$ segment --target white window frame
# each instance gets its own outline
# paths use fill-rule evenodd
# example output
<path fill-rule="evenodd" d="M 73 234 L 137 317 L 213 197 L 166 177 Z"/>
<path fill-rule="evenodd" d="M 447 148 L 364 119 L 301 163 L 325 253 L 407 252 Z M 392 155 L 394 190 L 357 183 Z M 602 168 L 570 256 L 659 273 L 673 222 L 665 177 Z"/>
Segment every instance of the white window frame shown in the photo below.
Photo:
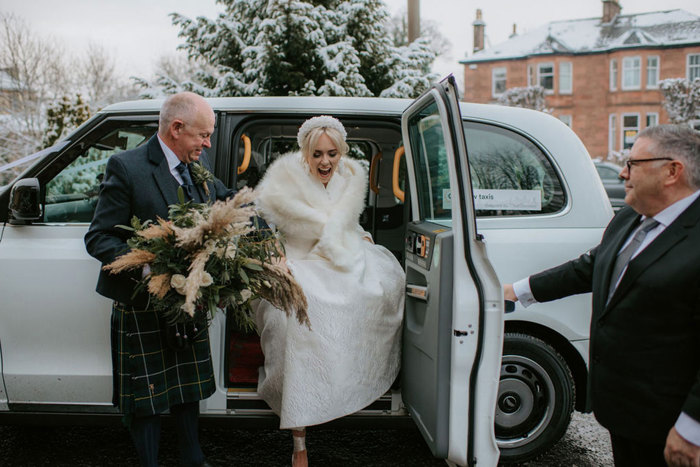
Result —
<path fill-rule="evenodd" d="M 545 93 L 550 94 L 554 92 L 554 88 L 555 80 L 554 82 L 555 75 L 554 70 L 555 72 L 555 67 L 553 62 L 544 62 L 537 64 L 537 85 L 541 86 L 545 89 Z M 542 85 L 542 78 L 551 75 L 552 81 L 552 88 L 548 89 Z M 551 68 L 551 73 L 544 74 L 540 71 L 543 67 L 547 67 Z"/>
<path fill-rule="evenodd" d="M 621 86 L 622 90 L 637 90 L 641 89 L 641 56 L 628 56 L 623 58 L 622 65 L 622 78 Z M 634 78 L 636 74 L 636 83 L 628 84 L 626 78 L 630 76 Z"/>
<path fill-rule="evenodd" d="M 657 89 L 659 81 L 660 61 L 660 56 L 656 55 L 651 56 L 647 56 L 646 61 L 646 89 Z M 651 67 L 650 62 L 651 60 L 655 60 L 655 65 Z"/>
<path fill-rule="evenodd" d="M 507 71 L 506 67 L 496 67 L 492 69 L 492 97 L 499 97 L 504 93 L 507 88 Z M 497 92 L 496 87 L 497 78 L 497 74 L 502 72 L 502 78 L 504 86 L 503 92 Z"/>
<path fill-rule="evenodd" d="M 621 128 L 620 137 L 621 135 L 620 142 L 620 150 L 628 149 L 630 148 L 625 148 L 625 132 L 628 130 L 636 130 L 636 134 L 638 135 L 641 129 L 640 127 L 641 123 L 641 118 L 639 113 L 622 113 L 620 121 Z M 637 127 L 626 127 L 624 121 L 626 117 L 637 117 Z"/>
<path fill-rule="evenodd" d="M 609 74 L 610 81 L 609 83 L 611 91 L 616 91 L 618 84 L 618 74 L 619 76 L 618 67 L 618 60 L 613 58 L 610 62 L 610 76 Z"/>
<path fill-rule="evenodd" d="M 537 84 L 536 81 L 535 70 L 534 65 L 530 64 L 529 64 L 527 68 L 527 85 L 530 86 L 534 86 Z"/>
<path fill-rule="evenodd" d="M 608 128 L 609 130 L 608 153 L 610 154 L 616 151 L 617 129 L 617 114 L 609 114 L 609 124 Z"/>
<path fill-rule="evenodd" d="M 655 126 L 659 124 L 659 116 L 658 112 L 647 112 L 645 118 L 645 127 Z M 654 121 L 650 126 L 650 116 Z"/>
<path fill-rule="evenodd" d="M 570 60 L 565 62 L 559 62 L 559 94 L 572 94 L 573 86 L 573 64 Z M 563 85 L 563 80 L 568 77 L 568 86 Z M 568 72 L 563 70 L 568 67 Z"/>
<path fill-rule="evenodd" d="M 700 53 L 695 53 L 693 54 L 688 54 L 686 60 L 687 64 L 686 71 L 686 76 L 688 80 L 692 81 L 692 79 L 700 77 Z M 696 63 L 690 63 L 694 61 Z"/>
<path fill-rule="evenodd" d="M 572 121 L 572 116 L 573 115 L 569 114 L 558 115 L 558 119 L 568 126 L 570 128 L 572 128 L 573 120 Z"/>

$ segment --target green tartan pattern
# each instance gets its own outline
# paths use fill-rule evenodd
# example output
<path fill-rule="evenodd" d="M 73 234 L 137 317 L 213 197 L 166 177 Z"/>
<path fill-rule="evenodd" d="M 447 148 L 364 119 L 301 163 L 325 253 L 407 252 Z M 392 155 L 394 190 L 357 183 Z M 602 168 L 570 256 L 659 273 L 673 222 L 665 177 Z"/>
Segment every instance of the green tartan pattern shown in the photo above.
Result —
<path fill-rule="evenodd" d="M 154 310 L 136 310 L 115 301 L 112 312 L 111 327 L 113 373 L 113 403 L 119 406 L 123 413 L 144 416 L 158 414 L 167 410 L 173 405 L 201 400 L 210 396 L 216 389 L 207 330 L 189 348 L 179 351 L 173 350 L 167 346 L 161 328 L 161 321 Z"/>

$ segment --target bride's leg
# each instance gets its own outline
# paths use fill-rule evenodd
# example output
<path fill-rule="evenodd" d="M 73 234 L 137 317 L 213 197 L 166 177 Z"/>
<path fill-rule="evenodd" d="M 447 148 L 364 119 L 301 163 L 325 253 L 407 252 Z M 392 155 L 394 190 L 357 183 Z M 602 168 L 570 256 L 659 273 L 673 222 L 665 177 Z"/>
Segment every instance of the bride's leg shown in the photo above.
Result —
<path fill-rule="evenodd" d="M 293 442 L 294 448 L 293 447 L 292 467 L 308 467 L 308 460 L 306 448 L 305 443 L 305 426 L 304 427 L 292 429 Z"/>

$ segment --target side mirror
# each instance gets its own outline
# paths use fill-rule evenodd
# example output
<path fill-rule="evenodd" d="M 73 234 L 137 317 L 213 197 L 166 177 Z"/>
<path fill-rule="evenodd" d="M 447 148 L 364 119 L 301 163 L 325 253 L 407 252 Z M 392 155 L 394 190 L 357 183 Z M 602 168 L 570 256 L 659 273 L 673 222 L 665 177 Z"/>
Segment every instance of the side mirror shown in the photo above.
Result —
<path fill-rule="evenodd" d="M 14 184 L 11 190 L 9 206 L 10 223 L 23 223 L 42 219 L 42 212 L 40 204 L 40 185 L 38 179 L 34 178 L 20 179 Z"/>

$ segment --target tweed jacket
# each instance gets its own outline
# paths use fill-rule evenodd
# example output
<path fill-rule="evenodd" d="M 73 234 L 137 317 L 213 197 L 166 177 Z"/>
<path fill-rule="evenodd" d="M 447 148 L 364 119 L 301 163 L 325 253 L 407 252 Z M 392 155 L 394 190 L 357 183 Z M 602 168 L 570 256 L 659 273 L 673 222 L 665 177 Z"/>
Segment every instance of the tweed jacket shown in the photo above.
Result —
<path fill-rule="evenodd" d="M 135 280 L 140 279 L 140 272 L 112 275 L 101 270 L 97 285 L 97 292 L 115 301 L 112 314 L 111 331 L 114 391 L 112 400 L 124 413 L 144 416 L 164 412 L 172 405 L 204 399 L 216 391 L 206 325 L 200 326 L 195 343 L 184 350 L 175 351 L 167 345 L 165 333 L 166 325 L 158 314 L 147 307 L 148 299 L 147 294 L 134 295 Z M 87 251 L 105 266 L 128 249 L 126 242 L 129 232 L 116 226 L 130 224 L 131 217 L 136 216 L 142 221 L 168 217 L 168 205 L 177 203 L 178 183 L 171 173 L 158 139 L 155 134 L 144 146 L 112 156 L 108 161 L 94 217 L 85 239 Z M 200 202 L 226 198 L 234 193 L 217 180 L 208 183 L 209 197 L 201 186 L 196 185 L 195 201 Z M 200 160 L 205 168 L 210 168 L 206 156 L 202 153 Z"/>

